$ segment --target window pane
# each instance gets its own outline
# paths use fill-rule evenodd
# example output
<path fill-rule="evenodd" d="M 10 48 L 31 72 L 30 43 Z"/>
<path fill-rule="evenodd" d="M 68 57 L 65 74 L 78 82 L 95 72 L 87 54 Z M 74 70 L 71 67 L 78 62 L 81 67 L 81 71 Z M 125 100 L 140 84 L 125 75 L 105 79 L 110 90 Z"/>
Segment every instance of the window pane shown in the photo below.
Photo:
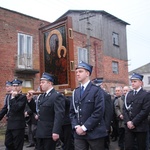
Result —
<path fill-rule="evenodd" d="M 80 48 L 79 46 L 78 51 L 78 62 L 82 61 L 81 60 L 87 63 L 88 63 L 88 53 L 86 48 Z"/>
<path fill-rule="evenodd" d="M 112 35 L 112 39 L 113 45 L 119 46 L 119 34 L 113 32 Z"/>
<path fill-rule="evenodd" d="M 32 48 L 31 50 L 32 44 L 31 46 L 32 40 L 31 42 L 32 38 L 29 36 L 27 36 L 27 46 L 26 44 L 27 48 L 27 53 L 26 51 L 27 55 L 26 53 L 27 59 L 26 57 L 27 61 L 26 59 L 27 65 L 26 63 L 27 67 L 31 67 L 32 65 Z"/>
<path fill-rule="evenodd" d="M 25 40 L 23 35 L 21 34 L 19 34 L 18 39 L 19 37 L 18 42 L 19 40 L 18 47 L 18 65 L 22 65 L 20 66 L 24 65 L 24 55 L 23 57 L 24 51 L 24 46 Z"/>
<path fill-rule="evenodd" d="M 31 53 L 31 37 L 27 36 L 27 56 L 30 57 Z"/>
<path fill-rule="evenodd" d="M 19 37 L 19 48 L 20 46 L 19 53 L 21 55 L 23 55 L 23 51 L 24 39 L 23 35 L 19 35 L 20 39 Z"/>
<path fill-rule="evenodd" d="M 118 62 L 112 62 L 112 69 L 113 73 L 118 74 Z"/>
<path fill-rule="evenodd" d="M 32 68 L 32 36 L 27 35 L 18 33 L 18 67 L 21 68 Z"/>
<path fill-rule="evenodd" d="M 32 84 L 30 80 L 26 81 L 28 80 L 24 80 L 22 86 L 25 87 L 32 87 Z"/>

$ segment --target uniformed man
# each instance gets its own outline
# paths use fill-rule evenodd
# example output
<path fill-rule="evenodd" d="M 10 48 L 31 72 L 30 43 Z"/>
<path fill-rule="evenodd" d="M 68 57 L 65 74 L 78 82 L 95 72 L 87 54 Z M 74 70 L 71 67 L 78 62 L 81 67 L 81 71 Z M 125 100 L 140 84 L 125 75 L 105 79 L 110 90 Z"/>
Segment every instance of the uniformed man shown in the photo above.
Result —
<path fill-rule="evenodd" d="M 4 100 L 4 104 L 9 103 L 9 101 L 11 97 L 12 85 L 11 81 L 6 81 L 5 85 L 6 93 Z"/>
<path fill-rule="evenodd" d="M 7 126 L 5 140 L 6 149 L 9 150 L 23 150 L 24 138 L 25 122 L 24 111 L 27 100 L 26 96 L 21 94 L 22 85 L 22 81 L 17 79 L 15 79 L 10 83 L 12 83 L 12 87 L 11 98 L 7 104 L 6 102 L 0 113 L 0 121 L 4 116 L 6 113 L 8 118 L 7 121 Z"/>
<path fill-rule="evenodd" d="M 129 91 L 129 92 L 126 96 L 124 102 L 125 103 L 124 112 L 125 131 L 125 150 L 132 150 L 134 146 L 135 141 L 136 141 L 138 149 L 139 150 L 146 150 L 146 142 L 148 127 L 148 116 L 150 109 L 150 93 L 146 92 L 142 87 L 143 83 L 142 81 L 143 79 L 143 75 L 137 73 L 133 73 L 133 74 L 130 79 L 133 90 Z"/>
<path fill-rule="evenodd" d="M 55 90 L 53 87 L 54 79 L 52 75 L 48 73 L 43 73 L 42 76 L 40 83 L 41 88 L 45 93 L 40 96 L 39 96 L 37 104 L 35 102 L 32 98 L 32 93 L 28 93 L 27 95 L 28 103 L 33 112 L 38 113 L 38 117 L 36 134 L 37 142 L 37 149 L 40 150 L 55 150 L 56 145 L 56 141 L 58 141 L 60 137 L 61 130 L 65 112 L 65 99 L 63 95 Z"/>
<path fill-rule="evenodd" d="M 109 137 L 111 129 L 111 123 L 113 115 L 113 106 L 111 98 L 111 96 L 106 90 L 103 85 L 104 83 L 104 82 L 103 78 L 96 78 L 91 81 L 94 83 L 94 84 L 102 89 L 104 96 L 104 103 L 105 101 L 104 105 L 105 103 L 104 117 L 106 128 L 108 134 L 109 135 L 105 137 L 105 141 L 104 143 L 105 149 L 109 149 L 110 141 L 110 137 Z"/>
<path fill-rule="evenodd" d="M 12 85 L 11 81 L 6 81 L 5 88 L 6 86 L 6 91 L 7 93 L 11 93 L 12 89 Z"/>
<path fill-rule="evenodd" d="M 106 128 L 103 117 L 104 115 L 104 98 L 102 90 L 91 82 L 90 80 L 90 76 L 92 72 L 92 66 L 82 61 L 78 64 L 78 65 L 76 69 L 76 77 L 78 81 L 81 85 L 79 87 L 74 90 L 71 103 L 70 111 L 70 115 L 72 126 L 74 130 L 74 140 L 75 150 L 89 150 L 89 148 L 92 150 L 104 150 L 104 138 L 107 135 Z"/>
<path fill-rule="evenodd" d="M 5 85 L 6 93 L 4 100 L 4 105 L 9 106 L 9 102 L 11 98 L 12 86 L 12 85 L 11 81 L 6 81 Z M 7 119 L 7 113 L 6 115 L 6 121 Z M 5 149 L 7 150 L 7 148 Z"/>

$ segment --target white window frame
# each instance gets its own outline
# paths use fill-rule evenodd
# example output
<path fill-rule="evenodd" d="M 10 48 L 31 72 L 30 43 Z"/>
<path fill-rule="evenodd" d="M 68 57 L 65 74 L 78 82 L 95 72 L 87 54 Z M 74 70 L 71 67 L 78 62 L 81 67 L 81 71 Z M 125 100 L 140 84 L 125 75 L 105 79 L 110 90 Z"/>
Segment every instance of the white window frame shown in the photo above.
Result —
<path fill-rule="evenodd" d="M 114 74 L 118 74 L 119 72 L 119 66 L 118 62 L 114 61 L 112 61 L 112 71 Z"/>
<path fill-rule="evenodd" d="M 18 68 L 26 68 L 31 69 L 32 67 L 32 56 L 33 46 L 32 42 L 33 44 L 33 40 L 32 36 L 26 34 L 18 33 L 18 58 L 17 60 Z"/>
<path fill-rule="evenodd" d="M 112 34 L 112 41 L 113 45 L 118 46 L 119 46 L 119 34 L 114 32 Z"/>
<path fill-rule="evenodd" d="M 83 61 L 87 63 L 89 62 L 88 57 L 88 50 L 85 48 L 78 47 L 78 63 L 81 61 Z"/>
<path fill-rule="evenodd" d="M 21 80 L 23 81 L 22 86 L 23 87 L 28 88 L 32 88 L 32 81 L 30 80 Z"/>

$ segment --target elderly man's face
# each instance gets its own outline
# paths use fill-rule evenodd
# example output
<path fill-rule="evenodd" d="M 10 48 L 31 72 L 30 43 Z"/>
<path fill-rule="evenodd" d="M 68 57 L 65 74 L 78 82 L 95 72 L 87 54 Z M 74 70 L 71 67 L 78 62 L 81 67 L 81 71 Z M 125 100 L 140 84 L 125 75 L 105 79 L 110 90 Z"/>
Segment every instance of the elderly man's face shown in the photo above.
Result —
<path fill-rule="evenodd" d="M 121 87 L 116 87 L 115 91 L 115 95 L 118 97 L 123 95 L 122 94 L 123 92 Z"/>

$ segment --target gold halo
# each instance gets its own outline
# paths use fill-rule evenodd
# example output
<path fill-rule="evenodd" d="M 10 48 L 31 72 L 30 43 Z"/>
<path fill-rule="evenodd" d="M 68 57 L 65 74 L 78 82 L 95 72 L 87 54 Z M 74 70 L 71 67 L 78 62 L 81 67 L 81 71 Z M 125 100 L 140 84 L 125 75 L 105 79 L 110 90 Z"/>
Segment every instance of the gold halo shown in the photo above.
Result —
<path fill-rule="evenodd" d="M 46 41 L 46 49 L 49 55 L 51 53 L 50 44 L 49 45 L 50 37 L 54 34 L 56 34 L 58 36 L 58 40 L 59 46 L 58 47 L 58 51 L 60 51 L 62 44 L 62 37 L 60 32 L 58 31 L 60 30 L 52 30 L 49 34 Z"/>
<path fill-rule="evenodd" d="M 59 59 L 61 57 L 60 52 L 61 54 L 61 50 L 64 50 L 63 58 L 64 57 L 66 56 L 66 48 L 63 46 L 61 46 L 60 49 L 59 48 L 57 52 Z"/>

